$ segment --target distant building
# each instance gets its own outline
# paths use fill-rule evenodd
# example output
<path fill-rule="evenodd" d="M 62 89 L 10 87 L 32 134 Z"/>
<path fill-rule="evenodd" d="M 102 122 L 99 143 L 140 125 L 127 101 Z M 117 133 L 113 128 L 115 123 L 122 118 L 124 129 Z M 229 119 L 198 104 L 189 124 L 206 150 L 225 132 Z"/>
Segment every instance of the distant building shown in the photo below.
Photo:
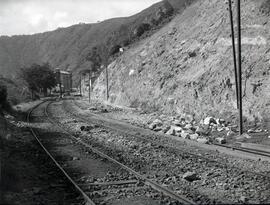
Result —
<path fill-rule="evenodd" d="M 56 68 L 57 82 L 57 90 L 61 91 L 62 93 L 70 93 L 72 90 L 72 73 L 69 71 L 63 71 L 58 68 Z M 61 90 L 60 89 L 61 86 Z"/>

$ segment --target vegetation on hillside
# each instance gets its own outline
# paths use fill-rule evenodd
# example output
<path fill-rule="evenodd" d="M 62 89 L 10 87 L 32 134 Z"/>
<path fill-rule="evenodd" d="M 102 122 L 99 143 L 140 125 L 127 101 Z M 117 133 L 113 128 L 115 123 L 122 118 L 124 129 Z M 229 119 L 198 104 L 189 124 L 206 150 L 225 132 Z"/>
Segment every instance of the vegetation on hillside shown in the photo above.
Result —
<path fill-rule="evenodd" d="M 158 29 L 171 20 L 175 13 L 176 13 L 186 6 L 186 4 L 195 0 L 164 0 L 152 6 L 133 16 L 120 18 L 116 18 L 93 24 L 80 24 L 65 28 L 61 28 L 51 32 L 47 32 L 33 35 L 28 35 L 8 37 L 0 36 L 0 57 L 1 71 L 4 76 L 15 79 L 15 75 L 18 68 L 24 67 L 28 67 L 34 63 L 41 64 L 48 61 L 54 67 L 58 67 L 63 70 L 68 69 L 72 71 L 75 83 L 78 82 L 80 71 L 89 68 L 89 61 L 93 61 L 94 66 L 96 70 L 96 76 L 100 73 L 102 66 L 108 63 L 109 59 L 113 59 L 115 55 L 119 55 L 119 47 L 126 47 L 152 34 Z"/>
<path fill-rule="evenodd" d="M 0 85 L 0 105 L 2 105 L 6 103 L 7 97 L 7 87 L 5 85 L 1 84 Z"/>
<path fill-rule="evenodd" d="M 29 89 L 32 93 L 32 98 L 35 91 L 36 92 L 43 91 L 44 96 L 48 95 L 47 94 L 47 90 L 50 89 L 51 89 L 56 86 L 57 82 L 56 80 L 56 76 L 54 72 L 51 68 L 51 66 L 47 63 L 41 64 L 43 65 L 34 64 L 31 66 L 26 68 L 22 68 L 21 71 L 21 76 L 27 84 L 27 85 Z"/>

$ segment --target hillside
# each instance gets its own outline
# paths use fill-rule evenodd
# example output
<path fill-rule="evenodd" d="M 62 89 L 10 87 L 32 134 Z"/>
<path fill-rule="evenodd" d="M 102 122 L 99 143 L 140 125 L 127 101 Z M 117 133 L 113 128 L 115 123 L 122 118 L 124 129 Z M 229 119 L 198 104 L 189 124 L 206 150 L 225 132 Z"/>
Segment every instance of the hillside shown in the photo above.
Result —
<path fill-rule="evenodd" d="M 181 115 L 185 113 L 195 114 L 197 118 L 209 114 L 216 116 L 234 117 L 237 113 L 236 106 L 235 87 L 232 56 L 232 49 L 230 35 L 230 27 L 227 6 L 224 1 L 214 0 L 198 0 L 178 15 L 168 24 L 152 36 L 145 39 L 128 50 L 109 65 L 109 82 L 110 102 L 115 104 L 141 108 L 148 111 L 159 111 Z M 269 64 L 270 60 L 269 43 L 270 37 L 269 10 L 269 0 L 248 0 L 243 3 L 242 11 L 243 31 L 243 97 L 244 115 L 250 120 L 261 120 L 269 117 L 270 111 L 270 71 Z M 96 82 L 94 88 L 95 96 L 99 99 L 105 99 L 105 84 L 104 73 L 102 73 Z"/>
<path fill-rule="evenodd" d="M 8 101 L 12 104 L 16 104 L 21 102 L 24 101 L 30 100 L 31 96 L 29 92 L 27 91 L 26 86 L 21 86 L 24 84 L 21 82 L 15 82 L 12 80 L 5 78 L 0 75 L 0 85 L 4 85 L 7 87 L 8 95 Z"/>
<path fill-rule="evenodd" d="M 175 13 L 183 10 L 192 0 L 185 0 L 181 1 L 171 0 L 165 0 L 152 6 L 133 16 L 106 20 L 100 23 L 90 24 L 80 24 L 65 28 L 60 28 L 54 31 L 32 35 L 22 35 L 9 37 L 5 36 L 0 37 L 0 71 L 3 76 L 11 78 L 15 78 L 17 70 L 21 67 L 30 65 L 34 63 L 39 63 L 48 62 L 54 67 L 59 67 L 64 70 L 70 69 L 76 78 L 78 71 L 89 68 L 89 59 L 88 57 L 92 55 L 94 46 L 97 48 L 100 56 L 104 56 L 103 50 L 109 51 L 112 53 L 116 51 L 119 46 L 126 46 L 144 37 L 145 36 L 141 36 L 145 31 L 159 29 L 164 23 L 168 22 Z M 146 24 L 150 27 L 145 28 L 140 34 L 134 33 L 142 24 Z"/>

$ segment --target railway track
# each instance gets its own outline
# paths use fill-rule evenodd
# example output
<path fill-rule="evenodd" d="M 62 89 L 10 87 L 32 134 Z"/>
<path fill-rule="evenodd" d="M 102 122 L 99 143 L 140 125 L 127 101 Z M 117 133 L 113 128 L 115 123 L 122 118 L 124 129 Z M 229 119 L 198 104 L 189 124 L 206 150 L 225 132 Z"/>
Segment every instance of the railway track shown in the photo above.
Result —
<path fill-rule="evenodd" d="M 94 202 L 95 200 L 88 196 L 92 196 L 95 198 L 99 191 L 92 188 L 97 186 L 105 187 L 103 186 L 112 187 L 117 190 L 116 186 L 125 186 L 125 184 L 128 186 L 127 189 L 131 189 L 129 187 L 137 181 L 141 182 L 145 186 L 140 185 L 140 189 L 145 189 L 144 192 L 156 192 L 155 197 L 158 194 L 162 196 L 159 198 L 165 198 L 169 202 L 173 204 L 196 204 L 192 200 L 185 198 L 185 197 L 175 193 L 167 188 L 159 185 L 159 184 L 149 179 L 130 168 L 120 162 L 105 154 L 99 150 L 88 144 L 82 141 L 73 135 L 65 129 L 56 121 L 49 115 L 48 110 L 49 105 L 53 102 L 48 102 L 44 110 L 44 113 L 49 122 L 53 125 L 56 126 L 77 144 L 79 144 L 85 148 L 90 150 L 101 158 L 105 159 L 114 164 L 122 168 L 121 169 L 126 171 L 135 177 L 137 179 L 134 183 L 134 180 L 128 180 L 123 181 L 119 180 L 116 182 L 94 183 L 81 184 L 81 183 L 76 181 L 63 167 L 63 161 L 59 162 L 54 157 L 44 144 L 48 140 L 41 140 L 38 133 L 34 129 L 30 128 L 32 133 L 42 148 L 52 160 L 56 165 L 60 171 L 64 174 L 67 179 L 81 195 L 85 200 L 87 204 L 95 204 Z M 31 113 L 40 105 L 38 105 L 29 112 L 28 117 L 28 121 L 30 121 Z M 92 187 L 90 192 L 86 190 L 85 192 L 85 187 Z M 99 200 L 97 203 L 106 204 Z M 150 186 L 152 190 L 148 190 Z M 167 197 L 162 197 L 165 195 Z"/>
<path fill-rule="evenodd" d="M 218 167 L 223 168 L 226 172 L 226 169 L 233 170 L 232 173 L 239 173 L 241 176 L 241 173 L 247 173 L 244 175 L 249 175 L 252 179 L 252 176 L 256 176 L 263 179 L 261 180 L 268 181 L 270 177 L 268 172 L 267 174 L 254 172 L 249 170 L 244 170 L 234 165 L 229 165 L 229 168 L 225 161 L 227 160 L 218 161 L 208 156 L 203 156 L 199 154 L 195 153 L 185 153 L 187 152 L 182 150 L 178 150 L 176 151 L 181 152 L 184 154 L 184 158 L 186 157 L 190 158 L 190 156 L 195 159 L 192 161 L 198 161 L 198 164 L 203 164 L 200 166 L 205 166 L 204 161 L 206 162 L 210 162 L 212 163 L 208 165 L 211 166 L 216 166 L 213 164 L 219 164 Z M 138 139 L 139 139 L 144 142 L 142 143 L 147 143 L 147 141 L 150 141 L 153 145 L 164 147 L 160 149 L 162 150 L 164 148 L 168 153 L 171 148 L 170 146 L 165 144 L 166 143 L 155 142 L 156 138 L 150 139 L 146 139 L 146 137 L 142 135 L 136 134 L 138 135 L 132 137 Z M 71 111 L 71 107 L 68 107 L 68 111 L 66 105 L 64 105 L 65 109 L 66 112 L 70 114 L 74 119 L 75 116 L 75 119 L 79 119 L 84 122 L 89 124 L 92 125 L 96 123 L 95 120 L 91 120 L 91 122 L 88 121 L 90 120 L 86 117 L 81 116 L 76 114 Z M 112 128 L 106 124 L 102 123 L 101 127 L 108 128 Z M 118 128 L 114 128 L 115 131 Z M 234 174 L 230 176 L 233 177 Z"/>
<path fill-rule="evenodd" d="M 265 157 L 270 158 L 270 151 L 259 150 L 257 149 L 248 148 L 233 146 L 223 144 L 213 143 L 212 144 L 218 147 L 220 147 L 227 148 L 231 150 L 240 151 L 246 153 L 257 155 L 258 159 L 260 159 L 260 157 Z M 81 116 L 77 115 L 74 113 L 73 113 L 67 109 L 66 109 L 70 114 L 79 118 L 82 120 L 87 121 L 87 119 Z M 114 128 L 105 124 L 102 125 L 104 126 L 112 129 L 116 129 L 118 128 Z M 77 101 L 73 100 L 72 100 L 75 105 L 79 107 L 81 106 L 75 102 Z M 96 114 L 91 114 L 94 115 Z"/>
<path fill-rule="evenodd" d="M 43 144 L 39 138 L 37 132 L 31 127 L 30 126 L 30 130 L 33 136 L 36 140 L 40 146 L 49 157 L 54 163 L 59 170 L 60 171 L 61 171 L 66 178 L 74 187 L 83 197 L 85 199 L 86 205 L 95 205 L 95 204 L 87 195 L 77 184 L 69 175 L 64 169 L 57 161 Z M 31 115 L 35 109 L 36 109 L 41 105 L 47 102 L 48 101 L 44 101 L 37 105 L 32 108 L 28 113 L 27 117 L 27 121 L 30 125 L 31 122 L 30 121 Z"/>
<path fill-rule="evenodd" d="M 254 154 L 258 156 L 259 157 L 266 157 L 270 158 L 270 151 L 259 150 L 257 149 L 249 148 L 239 147 L 227 145 L 214 143 L 215 147 L 216 146 L 227 148 L 233 150 L 241 151 L 241 152 Z"/>
<path fill-rule="evenodd" d="M 226 145 L 216 143 L 212 144 L 218 146 L 216 147 L 221 147 L 226 148 L 231 150 L 235 150 L 240 151 L 246 153 L 250 153 L 256 155 L 258 160 L 260 160 L 262 156 L 263 157 L 269 157 L 270 159 L 270 152 L 259 150 L 254 149 L 246 148 L 239 147 Z M 79 119 L 87 123 L 89 123 L 89 119 L 86 118 L 86 117 L 76 114 L 66 107 L 67 105 L 65 101 L 63 105 L 65 110 L 65 111 L 70 114 L 70 115 Z M 217 163 L 224 165 L 224 162 L 217 161 L 216 159 L 211 158 L 202 156 L 195 153 L 187 152 L 185 150 L 185 153 L 187 153 L 192 156 L 197 157 L 210 162 Z M 106 127 L 110 129 L 113 129 L 117 131 L 121 131 L 120 129 L 113 127 L 105 123 L 102 123 L 102 126 Z M 247 171 L 254 174 L 262 176 L 270 179 L 270 176 L 266 174 L 260 173 L 254 173 L 251 171 Z M 148 141 L 158 145 L 159 146 L 165 146 L 165 144 L 163 143 L 155 142 L 154 140 L 150 139 Z M 143 140 L 147 140 L 144 136 L 138 135 L 135 136 Z M 72 100 L 72 101 L 76 106 L 80 107 L 81 106 L 77 104 L 75 100 Z M 180 148 L 178 151 L 183 152 Z M 234 168 L 238 168 L 239 167 L 235 167 L 231 166 Z M 96 116 L 95 114 L 92 115 Z M 92 121 L 91 124 L 93 123 Z"/>

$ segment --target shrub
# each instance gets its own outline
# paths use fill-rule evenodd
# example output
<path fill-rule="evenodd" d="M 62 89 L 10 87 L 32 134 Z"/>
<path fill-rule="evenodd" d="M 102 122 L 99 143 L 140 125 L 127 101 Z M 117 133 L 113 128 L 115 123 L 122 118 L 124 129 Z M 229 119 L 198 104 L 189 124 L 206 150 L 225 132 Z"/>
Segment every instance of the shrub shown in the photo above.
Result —
<path fill-rule="evenodd" d="M 122 47 L 119 45 L 114 45 L 110 50 L 110 55 L 113 55 L 119 52 L 119 49 Z"/>
<path fill-rule="evenodd" d="M 6 104 L 7 100 L 7 87 L 5 85 L 1 84 L 0 85 L 0 104 L 2 105 Z"/>
<path fill-rule="evenodd" d="M 141 24 L 135 29 L 134 34 L 139 37 L 147 31 L 150 30 L 151 27 L 150 24 L 146 23 L 143 23 Z"/>
<path fill-rule="evenodd" d="M 268 15 L 270 14 L 270 0 L 265 0 L 261 5 L 259 9 L 261 13 Z"/>

